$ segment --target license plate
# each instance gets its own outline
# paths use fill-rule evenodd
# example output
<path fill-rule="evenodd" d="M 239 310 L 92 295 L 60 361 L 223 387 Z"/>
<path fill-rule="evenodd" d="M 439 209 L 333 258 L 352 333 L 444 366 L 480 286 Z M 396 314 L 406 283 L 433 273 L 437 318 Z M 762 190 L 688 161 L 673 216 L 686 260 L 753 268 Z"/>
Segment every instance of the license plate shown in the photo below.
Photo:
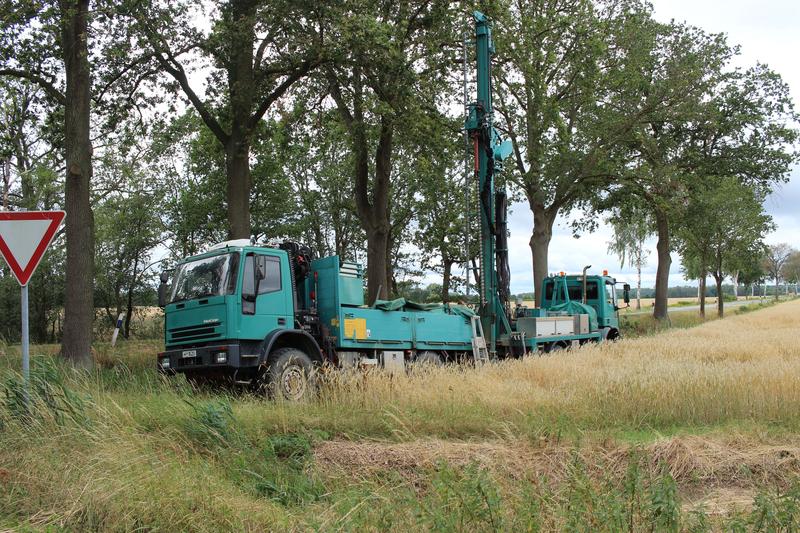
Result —
<path fill-rule="evenodd" d="M 197 356 L 196 350 L 184 350 L 182 353 L 182 358 L 193 358 Z"/>

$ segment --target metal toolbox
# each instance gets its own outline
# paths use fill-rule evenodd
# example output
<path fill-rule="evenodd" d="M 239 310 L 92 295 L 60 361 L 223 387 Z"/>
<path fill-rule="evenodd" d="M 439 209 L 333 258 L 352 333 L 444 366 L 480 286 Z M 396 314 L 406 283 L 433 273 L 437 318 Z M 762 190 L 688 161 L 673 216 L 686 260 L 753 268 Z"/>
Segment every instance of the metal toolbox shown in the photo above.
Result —
<path fill-rule="evenodd" d="M 574 317 L 570 316 L 559 317 L 557 316 L 549 317 L 522 317 L 517 320 L 517 330 L 525 333 L 526 338 L 547 337 L 567 335 L 571 335 L 575 334 L 576 329 Z"/>
<path fill-rule="evenodd" d="M 589 334 L 589 314 L 580 314 L 574 316 L 574 329 L 577 334 Z"/>

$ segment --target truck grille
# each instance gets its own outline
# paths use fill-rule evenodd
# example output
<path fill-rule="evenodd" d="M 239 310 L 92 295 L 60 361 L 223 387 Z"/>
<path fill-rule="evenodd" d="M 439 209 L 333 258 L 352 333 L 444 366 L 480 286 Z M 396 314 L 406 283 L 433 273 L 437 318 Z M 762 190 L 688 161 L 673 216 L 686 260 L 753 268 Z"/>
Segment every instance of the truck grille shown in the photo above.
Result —
<path fill-rule="evenodd" d="M 169 335 L 171 343 L 185 343 L 202 342 L 208 340 L 216 339 L 221 336 L 218 330 L 219 324 L 206 324 L 182 327 L 168 329 Z"/>

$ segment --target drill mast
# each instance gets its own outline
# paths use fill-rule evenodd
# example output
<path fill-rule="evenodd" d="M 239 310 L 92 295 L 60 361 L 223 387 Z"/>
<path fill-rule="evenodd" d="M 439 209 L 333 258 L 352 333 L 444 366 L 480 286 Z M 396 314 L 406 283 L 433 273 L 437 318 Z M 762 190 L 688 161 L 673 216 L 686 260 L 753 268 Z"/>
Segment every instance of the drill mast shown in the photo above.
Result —
<path fill-rule="evenodd" d="M 493 111 L 491 70 L 492 56 L 495 52 L 489 19 L 482 13 L 477 11 L 472 14 L 475 22 L 475 38 L 477 70 L 477 100 L 469 105 L 469 112 L 465 127 L 472 142 L 474 153 L 474 171 L 478 189 L 480 228 L 480 273 L 478 278 L 480 299 L 479 311 L 488 349 L 491 355 L 495 355 L 497 342 L 500 336 L 511 332 L 508 315 L 509 281 L 508 253 L 506 234 L 506 190 L 497 191 L 495 187 L 495 177 L 502 167 L 502 162 L 511 152 L 510 141 L 502 142 L 498 133 L 493 126 Z"/>

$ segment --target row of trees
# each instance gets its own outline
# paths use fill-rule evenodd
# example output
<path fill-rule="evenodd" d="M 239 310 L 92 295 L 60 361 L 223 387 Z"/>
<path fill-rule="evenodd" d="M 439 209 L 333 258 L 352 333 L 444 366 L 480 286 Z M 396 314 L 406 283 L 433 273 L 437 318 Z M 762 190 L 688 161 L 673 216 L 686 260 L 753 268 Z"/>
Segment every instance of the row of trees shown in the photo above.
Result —
<path fill-rule="evenodd" d="M 299 0 L 130 0 L 70 0 L 26 2 L 1 2 L 0 77 L 4 104 L 0 158 L 9 169 L 5 186 L 10 207 L 66 208 L 65 255 L 54 254 L 38 275 L 65 279 L 36 279 L 32 287 L 50 313 L 64 303 L 63 354 L 78 363 L 88 365 L 95 303 L 109 315 L 132 305 L 154 271 L 154 249 L 166 245 L 173 258 L 198 251 L 208 243 L 225 238 L 294 236 L 313 244 L 317 251 L 366 260 L 369 299 L 401 291 L 404 279 L 423 269 L 442 273 L 442 300 L 464 283 L 454 272 L 475 257 L 475 191 L 463 177 L 465 154 L 461 132 L 462 57 L 470 10 L 478 6 L 494 20 L 498 54 L 494 73 L 497 124 L 513 142 L 514 154 L 501 182 L 529 204 L 533 221 L 530 243 L 536 287 L 548 272 L 548 248 L 557 216 L 581 207 L 588 215 L 575 224 L 575 232 L 590 231 L 607 214 L 619 222 L 642 224 L 633 237 L 658 236 L 657 318 L 665 318 L 670 253 L 679 249 L 697 273 L 731 274 L 726 251 L 714 246 L 733 218 L 750 221 L 738 240 L 756 245 L 770 225 L 759 202 L 794 164 L 795 116 L 786 84 L 763 64 L 740 70 L 730 64 L 738 51 L 723 38 L 684 24 L 656 22 L 645 0 L 493 0 L 476 4 L 441 0 L 339 0 L 324 3 Z M 752 206 L 749 215 L 728 208 L 730 204 Z M 703 228 L 719 214 L 719 229 Z"/>

